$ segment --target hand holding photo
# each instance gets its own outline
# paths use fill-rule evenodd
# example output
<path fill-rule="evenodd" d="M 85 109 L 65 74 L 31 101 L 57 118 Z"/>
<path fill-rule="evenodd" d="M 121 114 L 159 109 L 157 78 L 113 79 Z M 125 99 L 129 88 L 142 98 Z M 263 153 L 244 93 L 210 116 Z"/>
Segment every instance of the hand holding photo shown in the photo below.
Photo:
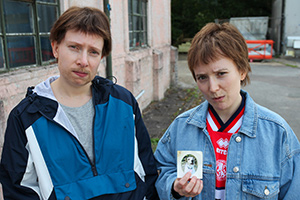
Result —
<path fill-rule="evenodd" d="M 177 178 L 180 178 L 184 176 L 187 172 L 191 172 L 192 173 L 191 177 L 194 176 L 195 176 L 200 179 L 202 179 L 203 175 L 203 156 L 201 151 L 177 151 Z"/>

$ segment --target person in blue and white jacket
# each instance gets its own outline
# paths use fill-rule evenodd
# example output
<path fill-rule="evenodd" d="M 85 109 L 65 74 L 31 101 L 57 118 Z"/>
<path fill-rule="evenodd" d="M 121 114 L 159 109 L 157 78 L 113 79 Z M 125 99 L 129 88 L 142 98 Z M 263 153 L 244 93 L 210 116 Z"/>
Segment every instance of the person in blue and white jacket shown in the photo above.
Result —
<path fill-rule="evenodd" d="M 96 75 L 101 59 L 109 54 L 111 50 L 111 33 L 108 19 L 102 11 L 94 8 L 84 7 L 85 8 L 71 7 L 56 21 L 51 31 L 50 38 L 54 57 L 57 59 L 60 75 L 52 77 L 34 87 L 29 88 L 26 97 L 11 112 L 8 119 L 0 168 L 0 180 L 3 187 L 4 199 L 32 200 L 37 199 L 49 200 L 60 199 L 83 200 L 87 199 L 130 200 L 158 199 L 154 184 L 158 176 L 149 136 L 142 119 L 138 104 L 134 96 L 126 89 Z"/>
<path fill-rule="evenodd" d="M 221 24 L 209 23 L 198 32 L 193 39 L 188 54 L 188 62 L 189 68 L 198 87 L 206 100 L 200 105 L 178 116 L 172 123 L 159 142 L 155 154 L 160 172 L 156 185 L 159 196 L 161 200 L 176 199 L 214 200 L 236 200 L 249 199 L 253 200 L 264 199 L 274 200 L 276 199 L 291 200 L 300 199 L 300 144 L 293 131 L 284 119 L 277 114 L 255 103 L 246 91 L 241 90 L 241 86 L 245 86 L 250 80 L 248 74 L 251 70 L 248 60 L 248 47 L 243 37 L 236 27 L 228 23 Z M 186 173 L 182 178 L 177 178 L 177 151 L 203 151 L 203 180 L 198 179 L 194 175 L 190 180 L 191 172 Z"/>

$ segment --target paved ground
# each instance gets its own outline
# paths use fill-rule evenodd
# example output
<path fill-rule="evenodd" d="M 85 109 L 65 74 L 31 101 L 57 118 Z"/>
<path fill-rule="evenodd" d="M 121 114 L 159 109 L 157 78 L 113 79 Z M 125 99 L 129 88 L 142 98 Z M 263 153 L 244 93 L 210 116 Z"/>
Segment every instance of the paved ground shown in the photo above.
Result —
<path fill-rule="evenodd" d="M 251 64 L 252 70 L 253 71 L 250 76 L 251 80 L 251 84 L 244 89 L 247 90 L 255 101 L 259 104 L 264 106 L 276 112 L 282 116 L 290 125 L 296 134 L 300 141 L 300 74 L 300 68 L 296 68 L 290 67 L 279 63 L 269 62 L 264 63 L 255 63 Z"/>
<path fill-rule="evenodd" d="M 300 59 L 275 59 L 271 61 L 259 62 L 251 63 L 252 71 L 250 75 L 251 80 L 251 84 L 243 89 L 248 91 L 256 102 L 280 114 L 290 125 L 300 141 Z M 179 56 L 178 69 L 178 74 L 179 86 L 186 88 L 197 87 L 188 69 L 185 57 L 181 55 Z"/>

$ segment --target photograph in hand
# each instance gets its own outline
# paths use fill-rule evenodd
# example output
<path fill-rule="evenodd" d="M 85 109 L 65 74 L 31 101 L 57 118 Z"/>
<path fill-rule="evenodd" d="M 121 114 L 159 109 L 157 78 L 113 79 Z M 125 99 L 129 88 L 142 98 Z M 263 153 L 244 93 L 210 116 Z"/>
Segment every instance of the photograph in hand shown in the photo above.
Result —
<path fill-rule="evenodd" d="M 191 177 L 195 176 L 200 179 L 202 179 L 203 173 L 203 156 L 201 151 L 177 151 L 177 178 L 180 178 L 184 176 L 187 172 L 191 172 Z"/>

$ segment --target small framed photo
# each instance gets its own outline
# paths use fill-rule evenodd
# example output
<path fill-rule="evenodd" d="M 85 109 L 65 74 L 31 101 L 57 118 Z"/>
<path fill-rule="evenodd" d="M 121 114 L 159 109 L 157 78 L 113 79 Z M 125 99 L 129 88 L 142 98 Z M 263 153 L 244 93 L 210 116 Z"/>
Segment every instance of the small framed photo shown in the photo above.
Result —
<path fill-rule="evenodd" d="M 203 177 L 203 155 L 201 151 L 177 151 L 177 178 L 180 178 L 184 176 L 187 172 L 191 172 L 192 173 L 191 177 L 195 176 L 199 179 L 202 179 Z"/>

